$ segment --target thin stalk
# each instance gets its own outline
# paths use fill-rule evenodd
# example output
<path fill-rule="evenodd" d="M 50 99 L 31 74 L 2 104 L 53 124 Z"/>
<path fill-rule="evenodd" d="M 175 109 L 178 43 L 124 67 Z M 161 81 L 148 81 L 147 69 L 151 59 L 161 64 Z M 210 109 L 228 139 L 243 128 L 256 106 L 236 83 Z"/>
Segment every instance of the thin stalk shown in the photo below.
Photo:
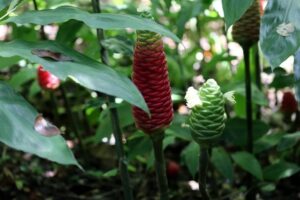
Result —
<path fill-rule="evenodd" d="M 250 56 L 249 51 L 250 47 L 245 46 L 247 47 L 243 47 L 244 54 L 245 70 L 245 81 L 246 101 L 246 112 L 247 132 L 247 149 L 249 153 L 253 153 L 253 127 L 252 108 L 252 97 L 251 80 L 250 61 Z M 246 199 L 249 200 L 254 200 L 255 198 L 255 191 L 251 191 L 247 194 Z M 248 183 L 248 188 L 252 188 L 253 183 L 253 179 L 251 175 L 249 173 L 248 178 L 249 182 Z"/>
<path fill-rule="evenodd" d="M 47 37 L 44 30 L 44 26 L 42 24 L 39 30 L 40 39 L 43 40 L 47 40 Z M 37 0 L 33 0 L 34 9 L 37 11 L 40 9 L 38 9 L 38 5 L 36 1 Z"/>
<path fill-rule="evenodd" d="M 185 80 L 185 71 L 183 65 L 181 56 L 179 52 L 179 44 L 176 44 L 176 59 L 179 65 L 180 76 L 182 84 L 183 84 L 184 90 L 186 90 L 188 86 L 186 81 Z"/>
<path fill-rule="evenodd" d="M 118 115 L 117 110 L 114 106 L 109 106 L 109 108 L 111 119 L 113 133 L 116 141 L 116 148 L 119 164 L 119 169 L 122 182 L 123 191 L 124 197 L 125 200 L 133 200 L 133 196 L 132 189 L 130 183 L 130 179 L 128 169 L 128 164 L 123 145 L 122 134 Z M 105 48 L 103 47 L 102 42 L 105 38 L 104 31 L 101 29 L 96 29 L 97 33 L 97 36 L 100 49 L 100 53 L 101 59 L 104 64 L 108 65 L 108 54 Z M 101 8 L 100 1 L 98 0 L 92 0 L 93 11 L 96 13 L 101 13 Z M 107 96 L 109 103 L 110 104 L 114 103 L 114 99 L 113 97 Z"/>
<path fill-rule="evenodd" d="M 150 135 L 150 137 L 152 141 L 154 151 L 155 161 L 156 175 L 160 193 L 160 200 L 167 200 L 169 199 L 168 194 L 168 183 L 166 173 L 165 158 L 164 160 L 163 144 L 164 132 L 160 133 L 157 133 Z"/>
<path fill-rule="evenodd" d="M 256 80 L 255 78 L 257 88 L 261 91 L 262 90 L 261 75 L 261 68 L 260 61 L 259 50 L 258 45 L 256 45 L 255 52 L 255 72 Z M 261 117 L 261 112 L 260 108 L 261 109 L 259 105 L 257 105 L 256 119 L 260 119 Z"/>
<path fill-rule="evenodd" d="M 58 108 L 58 104 L 57 99 L 55 93 L 55 91 L 49 91 L 49 95 L 50 95 L 51 102 L 53 109 L 54 121 L 57 122 L 58 122 L 59 118 Z"/>
<path fill-rule="evenodd" d="M 251 78 L 250 65 L 250 61 L 249 48 L 243 48 L 244 52 L 245 71 L 245 82 L 246 100 L 246 109 L 247 127 L 247 148 L 248 152 L 252 153 L 253 151 L 253 126 L 252 121 L 253 123 L 252 114 L 252 97 L 251 90 L 252 92 L 251 85 Z"/>
<path fill-rule="evenodd" d="M 206 147 L 200 147 L 199 165 L 199 187 L 201 195 L 204 200 L 210 200 L 210 197 L 207 191 L 206 186 L 206 179 L 207 171 L 209 163 L 209 157 L 208 148 Z"/>
<path fill-rule="evenodd" d="M 60 91 L 61 91 L 64 103 L 64 105 L 66 109 L 67 114 L 70 118 L 71 119 L 72 129 L 74 133 L 78 140 L 80 148 L 83 150 L 85 150 L 82 142 L 82 138 L 78 127 L 78 123 L 77 119 L 72 111 L 71 103 L 70 102 L 67 96 L 67 93 L 65 88 L 64 85 L 61 85 L 60 87 Z"/>
<path fill-rule="evenodd" d="M 121 129 L 119 123 L 119 119 L 118 115 L 117 110 L 116 108 L 110 108 L 110 115 L 112 124 L 112 128 L 113 132 L 116 142 L 116 147 L 119 164 L 119 168 L 122 182 L 124 197 L 125 200 L 133 200 L 132 187 L 131 189 L 130 183 L 130 179 L 128 169 L 128 162 L 124 152 L 122 134 Z M 112 96 L 111 98 L 110 96 L 110 103 L 113 99 Z"/>

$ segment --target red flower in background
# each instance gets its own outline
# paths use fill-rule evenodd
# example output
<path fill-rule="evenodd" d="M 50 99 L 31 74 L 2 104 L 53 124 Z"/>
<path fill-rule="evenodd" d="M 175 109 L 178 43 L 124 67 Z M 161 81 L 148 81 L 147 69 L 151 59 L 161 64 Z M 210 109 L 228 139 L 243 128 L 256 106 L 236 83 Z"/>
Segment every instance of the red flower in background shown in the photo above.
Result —
<path fill-rule="evenodd" d="M 179 164 L 177 162 L 173 161 L 169 161 L 167 165 L 167 175 L 170 177 L 174 177 L 178 176 L 179 173 L 181 169 Z"/>
<path fill-rule="evenodd" d="M 298 108 L 298 104 L 293 93 L 289 91 L 285 92 L 284 91 L 283 98 L 281 104 L 280 110 L 285 113 L 290 114 L 296 112 Z"/>
<path fill-rule="evenodd" d="M 136 107 L 133 108 L 133 113 L 137 127 L 139 128 L 148 134 L 161 131 L 171 123 L 173 116 L 173 107 L 171 97 L 171 92 L 170 83 L 168 77 L 168 73 L 165 53 L 164 52 L 163 43 L 160 35 L 149 31 L 137 31 L 137 40 L 134 53 L 133 73 L 132 77 L 133 81 L 142 94 L 149 108 L 151 115 L 151 117 L 142 110 Z M 146 12 L 141 15 L 148 18 L 151 18 L 151 14 Z"/>
<path fill-rule="evenodd" d="M 41 66 L 39 66 L 37 72 L 38 80 L 38 84 L 39 82 L 40 87 L 46 90 L 54 90 L 59 87 L 60 83 L 60 82 L 59 78 L 47 71 Z"/>

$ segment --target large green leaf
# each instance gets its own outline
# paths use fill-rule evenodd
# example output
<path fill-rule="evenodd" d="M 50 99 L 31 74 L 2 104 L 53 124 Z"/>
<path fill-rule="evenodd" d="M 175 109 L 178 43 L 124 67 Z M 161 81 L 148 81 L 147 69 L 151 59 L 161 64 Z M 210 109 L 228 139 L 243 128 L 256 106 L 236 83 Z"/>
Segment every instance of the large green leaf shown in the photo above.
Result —
<path fill-rule="evenodd" d="M 298 49 L 295 55 L 294 68 L 294 78 L 296 82 L 295 85 L 295 92 L 296 98 L 299 104 L 300 102 L 300 49 Z"/>
<path fill-rule="evenodd" d="M 232 162 L 228 154 L 224 149 L 225 148 L 218 147 L 217 148 L 213 148 L 211 160 L 217 170 L 225 177 L 231 181 L 233 181 L 234 176 L 233 171 L 233 167 Z"/>
<path fill-rule="evenodd" d="M 38 11 L 29 11 L 22 14 L 18 16 L 9 18 L 4 22 L 12 22 L 20 24 L 26 24 L 31 23 L 40 25 L 44 25 L 54 23 L 58 23 L 65 22 L 72 19 L 84 22 L 84 23 L 92 28 L 111 29 L 119 29 L 130 28 L 138 30 L 147 30 L 159 33 L 166 36 L 171 38 L 178 42 L 180 42 L 179 38 L 174 34 L 152 20 L 143 18 L 138 16 L 119 14 L 95 13 L 89 13 L 79 9 L 79 8 L 67 6 L 63 6 L 55 9 L 49 9 Z"/>
<path fill-rule="evenodd" d="M 281 139 L 277 147 L 278 152 L 279 151 L 282 151 L 290 149 L 293 147 L 299 142 L 300 138 L 300 132 L 294 132 L 296 133 L 288 134 L 284 135 Z"/>
<path fill-rule="evenodd" d="M 284 134 L 282 133 L 271 133 L 273 134 L 269 134 L 265 135 L 258 140 L 254 143 L 254 153 L 262 153 L 260 152 L 265 151 L 277 145 L 281 140 Z"/>
<path fill-rule="evenodd" d="M 283 1 L 273 0 L 269 0 L 263 17 L 260 32 L 260 42 L 262 51 L 273 68 L 278 66 L 285 60 L 296 52 L 300 45 L 300 20 L 299 22 L 300 14 L 300 1 L 294 0 L 287 0 Z M 279 35 L 276 31 L 278 26 L 283 23 L 291 23 L 295 26 L 295 31 L 288 36 L 283 36 Z"/>
<path fill-rule="evenodd" d="M 260 165 L 256 158 L 251 154 L 247 152 L 238 152 L 233 154 L 232 153 L 232 157 L 235 162 L 236 163 L 243 169 L 251 174 L 260 180 L 262 180 L 263 179 L 262 170 Z"/>
<path fill-rule="evenodd" d="M 30 42 L 21 41 L 17 40 L 18 41 L 6 42 L 0 42 L 0 56 L 6 57 L 19 56 L 27 59 L 33 62 L 41 64 L 44 68 L 60 78 L 64 80 L 68 77 L 70 77 L 80 84 L 87 88 L 115 96 L 119 97 L 147 111 L 147 106 L 142 96 L 138 90 L 128 78 L 117 73 L 110 68 L 71 49 L 52 41 Z M 37 56 L 32 53 L 32 51 L 37 49 L 42 49 L 61 53 L 71 59 L 73 61 L 55 61 Z"/>
<path fill-rule="evenodd" d="M 0 128 L 1 126 L 0 135 L 0 141 L 9 146 L 16 149 L 31 153 L 50 160 L 63 164 L 71 164 L 76 165 L 80 167 L 69 148 L 67 146 L 65 141 L 62 136 L 58 135 L 57 136 L 49 137 L 43 136 L 34 130 L 34 125 L 35 119 L 38 114 L 37 111 L 20 96 L 14 92 L 12 88 L 11 88 L 3 82 L 0 82 Z"/>
<path fill-rule="evenodd" d="M 11 0 L 1 0 L 0 3 L 0 10 L 4 9 L 6 7 L 10 4 Z"/>
<path fill-rule="evenodd" d="M 293 163 L 289 163 L 284 161 L 281 161 L 279 162 L 266 167 L 263 171 L 265 180 L 272 181 L 277 181 L 281 179 L 289 177 L 300 171 L 300 167 L 297 165 Z"/>
<path fill-rule="evenodd" d="M 241 17 L 252 4 L 254 0 L 222 0 L 222 3 L 224 14 L 226 26 L 226 30 L 227 29 L 239 19 L 241 18 Z"/>
<path fill-rule="evenodd" d="M 199 165 L 199 161 L 200 148 L 198 143 L 192 141 L 189 145 L 185 147 L 181 154 L 181 158 L 187 167 L 192 176 L 196 176 L 195 175 L 198 169 Z"/>
<path fill-rule="evenodd" d="M 17 63 L 20 59 L 19 57 L 7 57 L 9 58 L 0 57 L 0 69 L 3 69 L 8 67 L 12 65 Z"/>
<path fill-rule="evenodd" d="M 226 124 L 224 132 L 224 136 L 229 143 L 232 143 L 238 146 L 242 147 L 246 147 L 247 143 L 247 130 L 246 119 L 236 118 L 232 118 L 227 121 Z M 255 120 L 253 124 L 253 141 L 257 140 L 269 131 L 269 126 L 264 122 L 259 120 Z"/>

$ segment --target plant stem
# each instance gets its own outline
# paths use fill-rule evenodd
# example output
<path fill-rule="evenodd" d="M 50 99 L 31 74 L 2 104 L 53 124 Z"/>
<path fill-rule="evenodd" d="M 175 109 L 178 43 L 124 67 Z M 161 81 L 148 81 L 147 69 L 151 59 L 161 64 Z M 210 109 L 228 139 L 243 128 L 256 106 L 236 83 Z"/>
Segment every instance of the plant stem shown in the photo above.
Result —
<path fill-rule="evenodd" d="M 258 45 L 256 45 L 255 52 L 255 68 L 256 80 L 255 78 L 257 88 L 261 91 L 262 87 L 261 78 L 261 67 L 260 63 L 259 50 Z M 258 104 L 257 106 L 256 119 L 260 119 L 261 117 L 261 112 L 260 107 Z"/>
<path fill-rule="evenodd" d="M 199 165 L 199 187 L 201 195 L 204 200 L 210 200 L 210 197 L 207 191 L 206 186 L 206 180 L 207 170 L 209 162 L 209 158 L 208 149 L 207 147 L 200 147 Z"/>
<path fill-rule="evenodd" d="M 249 51 L 250 47 L 248 46 L 244 46 L 243 49 L 244 53 L 245 71 L 245 82 L 246 102 L 246 110 L 247 130 L 247 149 L 249 153 L 253 153 L 253 126 L 252 121 L 253 123 L 252 114 L 252 97 L 251 80 L 250 61 L 250 56 Z M 249 200 L 254 200 L 255 198 L 255 192 L 252 190 L 247 194 L 246 199 Z M 248 183 L 248 189 L 252 188 L 253 180 L 252 175 L 249 174 L 248 177 L 249 182 Z"/>
<path fill-rule="evenodd" d="M 119 119 L 118 115 L 117 110 L 116 108 L 111 108 L 110 106 L 110 115 L 112 124 L 112 128 L 116 143 L 117 154 L 119 163 L 119 168 L 122 181 L 123 190 L 124 194 L 124 199 L 127 200 L 132 200 L 133 198 L 132 190 L 130 186 L 130 181 L 128 169 L 128 162 L 123 148 L 122 135 L 121 129 L 119 123 Z M 113 97 L 109 97 L 110 101 L 111 103 L 113 99 Z"/>
<path fill-rule="evenodd" d="M 164 160 L 163 144 L 164 132 L 160 132 L 162 133 L 155 133 L 151 135 L 150 136 L 150 137 L 152 141 L 154 151 L 155 161 L 156 175 L 160 193 L 160 200 L 167 200 L 169 199 L 168 194 L 168 183 L 166 174 L 165 159 Z"/>
<path fill-rule="evenodd" d="M 125 200 L 133 200 L 133 195 L 129 177 L 128 166 L 127 158 L 126 158 L 123 146 L 122 133 L 119 121 L 117 110 L 115 107 L 109 106 L 110 113 L 113 133 L 116 141 L 116 147 L 119 164 L 119 169 L 122 182 L 124 197 Z M 100 49 L 100 53 L 101 59 L 104 64 L 108 65 L 108 55 L 106 49 L 103 47 L 102 42 L 105 38 L 104 31 L 101 29 L 96 29 L 97 32 L 97 36 Z M 101 8 L 100 1 L 98 0 L 92 0 L 93 11 L 96 13 L 101 13 Z M 114 103 L 114 98 L 110 96 L 107 96 L 109 103 L 109 104 Z"/>
<path fill-rule="evenodd" d="M 246 109 L 247 127 L 247 149 L 249 153 L 252 153 L 253 149 L 253 127 L 252 120 L 253 122 L 252 115 L 252 97 L 251 90 L 252 92 L 251 85 L 251 80 L 250 63 L 249 48 L 245 47 L 247 48 L 243 48 L 244 52 L 245 71 L 245 82 L 246 100 Z"/>
<path fill-rule="evenodd" d="M 44 26 L 42 24 L 39 30 L 40 39 L 43 40 L 47 40 L 47 37 L 44 30 Z M 38 5 L 36 1 L 37 0 L 33 0 L 34 9 L 37 11 L 40 9 L 38 9 Z"/>
<path fill-rule="evenodd" d="M 54 121 L 57 122 L 58 122 L 59 118 L 58 107 L 57 97 L 56 99 L 55 91 L 49 91 L 49 95 L 50 95 L 51 102 L 53 109 Z"/>
<path fill-rule="evenodd" d="M 66 109 L 67 114 L 71 119 L 72 128 L 74 133 L 78 140 L 79 145 L 82 150 L 85 150 L 84 145 L 83 147 L 82 139 L 78 126 L 77 118 L 76 118 L 74 113 L 72 112 L 72 108 L 69 100 L 67 96 L 67 93 L 65 88 L 64 85 L 61 85 L 60 87 L 60 91 L 61 91 L 64 103 L 64 105 Z"/>

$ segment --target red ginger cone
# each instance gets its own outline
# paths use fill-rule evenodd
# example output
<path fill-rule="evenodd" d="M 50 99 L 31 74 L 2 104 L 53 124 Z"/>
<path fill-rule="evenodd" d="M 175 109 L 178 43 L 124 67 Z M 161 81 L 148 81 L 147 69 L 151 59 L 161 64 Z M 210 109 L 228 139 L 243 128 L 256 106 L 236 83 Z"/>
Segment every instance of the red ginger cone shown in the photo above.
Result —
<path fill-rule="evenodd" d="M 150 134 L 161 131 L 171 123 L 173 116 L 173 107 L 171 97 L 171 92 L 170 83 L 168 77 L 167 65 L 162 40 L 160 35 L 156 33 L 148 31 L 137 31 L 137 39 L 134 54 L 133 73 L 132 77 L 133 81 L 142 94 L 149 108 L 151 116 L 142 110 L 136 107 L 133 108 L 133 113 L 137 127 L 145 132 L 145 133 Z M 141 16 L 148 18 L 152 18 L 150 12 L 143 12 Z"/>
<path fill-rule="evenodd" d="M 59 78 L 47 71 L 41 66 L 40 67 L 39 65 L 37 74 L 38 78 L 38 82 L 41 88 L 45 89 L 46 90 L 54 90 L 59 87 L 60 83 L 60 82 Z"/>
<path fill-rule="evenodd" d="M 285 92 L 284 92 L 282 100 L 280 109 L 282 112 L 287 114 L 291 114 L 297 111 L 298 109 L 298 104 L 295 97 L 293 93 L 289 91 Z"/>

